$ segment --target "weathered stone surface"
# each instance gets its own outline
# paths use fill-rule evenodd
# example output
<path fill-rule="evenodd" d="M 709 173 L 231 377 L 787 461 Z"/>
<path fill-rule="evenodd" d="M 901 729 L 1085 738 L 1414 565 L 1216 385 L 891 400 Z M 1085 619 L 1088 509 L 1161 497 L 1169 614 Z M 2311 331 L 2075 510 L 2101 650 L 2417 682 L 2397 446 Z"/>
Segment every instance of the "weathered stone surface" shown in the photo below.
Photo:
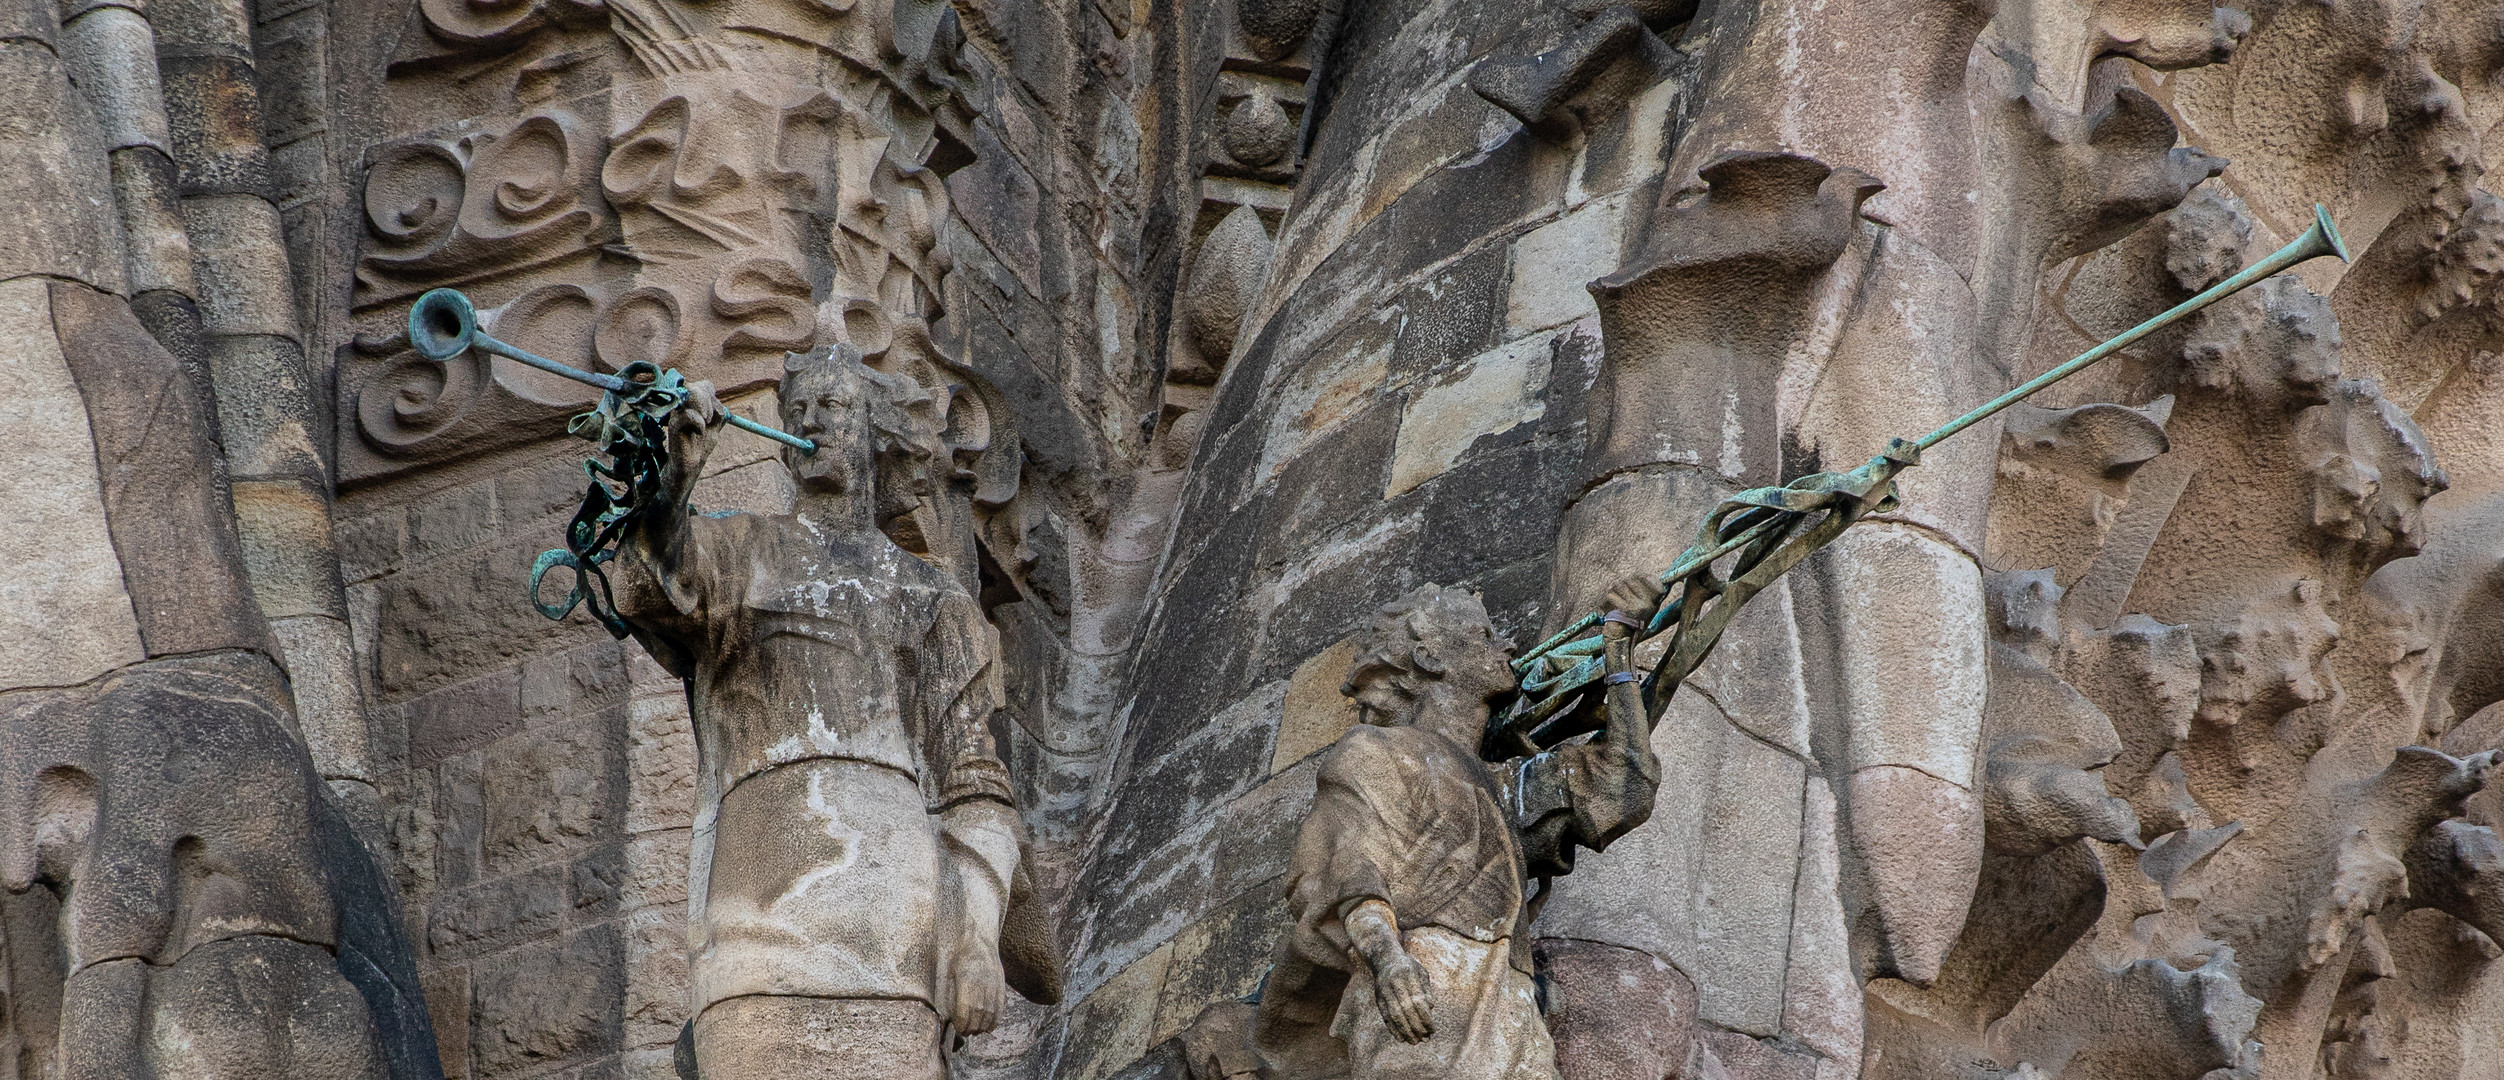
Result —
<path fill-rule="evenodd" d="M 506 671 L 412 699 L 404 705 L 412 765 L 423 767 L 486 744 L 513 732 L 521 726 L 518 674 Z"/>
<path fill-rule="evenodd" d="M 483 754 L 484 827 L 483 856 L 487 874 L 545 862 L 609 837 L 620 830 L 624 806 L 624 764 L 614 726 L 594 720 L 534 732 L 500 741 Z"/>
<path fill-rule="evenodd" d="M 621 939 L 614 926 L 602 926 L 505 952 L 473 964 L 469 1020 L 471 1076 L 481 1078 L 530 1073 L 616 1051 L 620 1038 Z"/>
<path fill-rule="evenodd" d="M 8 530 L 11 602 L 0 606 L 0 649 L 5 649 L 7 680 L 12 686 L 60 686 L 79 683 L 144 655 L 138 624 L 113 543 L 96 467 L 97 450 L 78 387 L 52 324 L 49 289 L 39 277 L 0 281 L 0 335 L 16 390 L 0 406 L 11 435 L 0 463 L 0 482 L 9 485 L 6 500 L 18 513 L 21 527 Z"/>
<path fill-rule="evenodd" d="M 0 221 L 0 281 L 27 275 L 45 275 L 80 281 L 110 293 L 126 290 L 122 242 L 101 132 L 70 86 L 68 69 L 50 47 L 36 40 L 14 38 L 0 42 L 0 81 L 11 104 L 6 135 L 0 138 L 0 168 L 16 178 L 19 206 L 41 211 L 15 213 Z"/>
<path fill-rule="evenodd" d="M 0 159 L 22 191 L 0 228 L 0 277 L 40 278 L 49 309 L 11 348 L 59 337 L 80 400 L 12 386 L 87 424 L 19 486 L 89 493 L 83 533 L 11 519 L 28 582 L 128 599 L 0 627 L 0 683 L 72 687 L 144 656 L 194 656 L 157 625 L 238 619 L 221 567 L 232 534 L 288 675 L 309 775 L 384 849 L 406 910 L 329 890 L 373 921 L 466 928 L 422 967 L 452 1076 L 671 1077 L 691 978 L 682 940 L 728 831 L 782 852 L 797 811 L 726 826 L 686 685 L 581 619 L 550 625 L 522 603 L 522 578 L 581 498 L 580 447 L 560 435 L 586 391 L 505 361 L 416 362 L 394 337 L 419 291 L 463 288 L 507 341 L 592 368 L 654 358 L 759 409 L 785 350 L 842 343 L 932 394 L 934 483 L 890 520 L 999 635 L 990 731 L 1027 833 L 1013 876 L 1072 947 L 1070 1005 L 1009 1001 L 996 1031 L 947 1048 L 955 1076 L 1165 1077 L 1212 1065 L 1175 1036 L 1212 1000 L 1251 992 L 1324 745 L 1351 729 L 1344 641 L 1374 606 L 1428 580 L 1479 591 L 1498 635 L 1522 647 L 1677 554 L 1705 509 L 1739 488 L 1852 465 L 2251 264 L 2329 205 L 2355 263 L 2321 260 L 2148 338 L 1905 472 L 1899 510 L 1752 601 L 1665 717 L 1654 819 L 1561 881 L 1537 932 L 1691 977 L 1706 1035 L 1599 1012 L 1559 1049 L 1642 1050 L 1649 1075 L 2198 1080 L 2208 1069 L 2475 1080 L 2504 1003 L 2483 897 L 2499 795 L 2463 793 L 2504 712 L 2495 318 L 2504 205 L 2488 190 L 2502 28 L 2489 2 L 2267 5 L 1441 0 L 1435 4 L 771 3 L 260 4 L 76 0 L 0 14 Z M 53 919 L 41 888 L 3 898 L 19 1068 L 125 1076 L 150 972 L 133 958 L 26 976 Z M 116 450 L 60 299 L 108 294 L 112 371 L 184 368 L 240 483 L 200 541 L 190 525 L 216 463 L 155 440 L 157 381 L 123 383 L 138 440 Z M 698 510 L 783 514 L 803 498 L 766 442 L 732 434 L 692 492 Z M 346 909 L 335 958 L 389 1046 L 404 978 L 360 977 Z M 2041 572 L 2057 619 L 2005 618 L 1982 586 Z M 739 1032 L 740 1053 L 840 1028 L 777 1012 Z M 40 987 L 72 983 L 81 1016 L 65 1058 Z M 951 800 L 917 775 L 892 794 L 927 815 Z M 126 513 L 147 483 L 189 501 Z M 393 1080 L 424 1080 L 426 1064 L 390 1050 Z M 552 954 L 587 933 L 624 944 Z"/>
<path fill-rule="evenodd" d="M 733 1080 L 765 1080 L 782 1077 L 831 1080 L 868 1075 L 914 1080 L 939 1080 L 946 1075 L 939 1052 L 941 1028 L 938 1016 L 924 1003 L 908 1001 L 871 1001 L 773 996 L 739 998 L 709 1007 L 695 1024 L 703 1077 Z"/>
<path fill-rule="evenodd" d="M 253 601 L 211 431 L 208 404 L 197 400 L 177 360 L 142 327 L 122 301 L 76 284 L 56 283 L 50 287 L 50 309 L 64 359 L 80 390 L 103 479 L 102 496 L 123 578 L 149 654 L 163 655 L 249 647 L 277 656 L 276 647 Z"/>
<path fill-rule="evenodd" d="M 1534 954 L 1546 989 L 1544 1018 L 1556 1044 L 1558 1073 L 1566 1080 L 1652 1080 L 1685 1075 L 1695 1035 L 1696 989 L 1679 971 L 1649 953 L 1595 942 L 1541 937 Z"/>
<path fill-rule="evenodd" d="M 318 946 L 269 936 L 250 936 L 206 945 L 148 981 L 149 1066 L 156 1075 L 333 1077 L 380 1080 L 388 1074 L 361 996 L 341 975 L 330 953 Z"/>

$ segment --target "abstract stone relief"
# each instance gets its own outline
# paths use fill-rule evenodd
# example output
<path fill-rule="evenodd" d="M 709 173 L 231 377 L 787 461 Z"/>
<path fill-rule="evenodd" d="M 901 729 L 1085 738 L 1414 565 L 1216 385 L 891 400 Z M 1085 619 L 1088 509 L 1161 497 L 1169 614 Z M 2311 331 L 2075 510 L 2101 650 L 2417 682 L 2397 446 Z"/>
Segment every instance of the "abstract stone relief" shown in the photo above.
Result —
<path fill-rule="evenodd" d="M 1528 1076 L 1581 1080 L 2471 1080 L 2504 1077 L 2504 601 L 2504 200 L 2504 7 L 2476 1 L 1801 0 L 0 0 L 0 154 L 19 197 L 0 218 L 0 849 L 0 1078 L 260 1076 L 587 1080 L 810 1076 L 1081 1080 Z M 456 289 L 503 349 L 426 350 L 411 305 Z M 2109 357 L 1934 444 L 1911 441 L 2151 319 Z M 2187 315 L 2157 317 L 2273 257 L 2324 221 L 2331 249 Z M 568 534 L 623 431 L 649 474 L 588 499 L 605 541 Z M 550 609 L 572 567 L 596 600 Z"/>

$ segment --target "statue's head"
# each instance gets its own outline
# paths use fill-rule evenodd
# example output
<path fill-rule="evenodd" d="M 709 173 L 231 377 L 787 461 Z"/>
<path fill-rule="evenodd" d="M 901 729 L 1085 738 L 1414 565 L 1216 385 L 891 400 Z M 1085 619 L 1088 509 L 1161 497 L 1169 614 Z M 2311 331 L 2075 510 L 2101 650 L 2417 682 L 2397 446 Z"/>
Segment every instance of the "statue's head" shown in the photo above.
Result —
<path fill-rule="evenodd" d="M 915 381 L 869 368 L 850 345 L 836 345 L 787 355 L 779 391 L 783 428 L 818 444 L 814 455 L 786 449 L 782 456 L 802 493 L 876 499 L 876 519 L 882 523 L 911 511 L 931 488 L 928 469 L 937 444 L 938 410 L 933 396 Z"/>
<path fill-rule="evenodd" d="M 1479 598 L 1466 590 L 1427 584 L 1382 607 L 1358 640 L 1358 652 L 1341 691 L 1358 702 L 1364 723 L 1397 727 L 1415 722 L 1418 702 L 1436 682 L 1474 701 L 1485 702 L 1514 687 L 1509 646 L 1497 637 Z"/>

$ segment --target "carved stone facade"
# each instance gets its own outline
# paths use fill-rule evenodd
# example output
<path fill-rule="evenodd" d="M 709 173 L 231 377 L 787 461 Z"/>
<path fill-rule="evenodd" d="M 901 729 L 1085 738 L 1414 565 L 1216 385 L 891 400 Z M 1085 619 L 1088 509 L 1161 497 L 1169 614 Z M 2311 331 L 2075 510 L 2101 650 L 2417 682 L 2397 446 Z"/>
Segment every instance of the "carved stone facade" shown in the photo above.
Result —
<path fill-rule="evenodd" d="M 2504 7 L 2474 0 L 0 0 L 0 1077 L 221 1076 L 660 1079 L 843 1073 L 908 1035 L 913 1059 L 877 1072 L 1087 1080 L 1448 1073 L 1566 1080 L 2504 1080 Z M 1416 780 L 1448 756 L 1369 730 L 1383 609 L 1482 607 L 1495 641 L 1517 650 L 1596 608 L 1630 574 L 1660 572 L 1733 492 L 1858 464 L 2212 285 L 2296 236 L 2322 203 L 2354 258 L 2311 261 L 2142 341 L 1922 456 L 1900 499 L 1754 597 L 1649 734 L 1649 815 L 1618 809 L 1564 876 L 1533 829 L 1418 849 L 1522 860 L 1484 920 L 1434 929 L 1429 881 L 1344 890 L 1332 829 L 1438 790 L 1433 807 L 1525 829 L 1527 765 Z M 691 482 L 703 587 L 648 548 L 613 569 L 640 641 L 616 641 L 585 613 L 551 622 L 524 595 L 583 495 L 586 444 L 565 435 L 598 391 L 473 351 L 438 364 L 411 347 L 409 305 L 435 287 L 475 299 L 488 333 L 590 371 L 643 360 L 706 383 L 719 408 L 779 426 L 827 425 L 815 396 L 783 399 L 790 356 L 853 363 L 890 412 L 855 488 L 755 437 L 722 433 Z M 842 877 L 863 838 L 794 842 L 778 822 L 881 825 L 935 872 L 873 890 L 879 901 L 785 902 Z M 777 950 L 855 959 L 895 945 L 894 985 L 833 980 Z M 1298 1056 L 1278 1019 L 1339 1019 L 1342 1057 Z M 1380 933 L 1439 950 L 1424 991 L 1376 993 L 1405 971 Z M 777 665 L 740 661 L 790 629 L 826 655 Z M 859 530 L 810 508 L 821 481 L 860 495 Z"/>

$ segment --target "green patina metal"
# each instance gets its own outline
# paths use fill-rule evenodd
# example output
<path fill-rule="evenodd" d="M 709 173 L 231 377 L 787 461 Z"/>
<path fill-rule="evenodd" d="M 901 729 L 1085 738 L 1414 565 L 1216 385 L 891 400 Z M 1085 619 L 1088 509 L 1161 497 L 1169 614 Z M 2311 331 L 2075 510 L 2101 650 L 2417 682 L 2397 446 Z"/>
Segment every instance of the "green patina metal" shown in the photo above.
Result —
<path fill-rule="evenodd" d="M 603 389 L 602 397 L 592 408 L 569 419 L 567 432 L 598 444 L 598 455 L 583 464 L 590 482 L 577 513 L 567 528 L 566 548 L 546 551 L 534 562 L 527 592 L 533 606 L 549 619 L 562 619 L 583 605 L 615 636 L 625 638 L 632 629 L 617 613 L 603 565 L 615 558 L 617 546 L 638 515 L 659 496 L 667 460 L 666 434 L 669 416 L 686 402 L 690 392 L 680 372 L 637 360 L 613 375 L 585 371 L 526 352 L 480 331 L 470 299 L 455 289 L 435 289 L 421 296 L 410 311 L 408 329 L 412 348 L 430 360 L 445 363 L 472 347 Z M 817 449 L 812 442 L 737 415 L 727 415 L 729 424 L 811 454 Z M 542 580 L 549 571 L 561 567 L 572 569 L 576 578 L 564 601 L 554 604 L 540 600 Z"/>
<path fill-rule="evenodd" d="M 1895 508 L 1894 476 L 1918 464 L 1922 452 L 2174 322 L 2309 259 L 2327 255 L 2346 261 L 2350 255 L 2325 209 L 2317 205 L 2315 222 L 2305 234 L 2268 257 L 2168 310 L 2046 372 L 1918 439 L 1891 439 L 1884 451 L 1850 472 L 1812 474 L 1782 486 L 1746 490 L 1717 504 L 1680 558 L 1658 577 L 1667 590 L 1644 635 L 1670 634 L 1666 649 L 1644 685 L 1650 720 L 1656 723 L 1678 686 L 1710 653 L 1730 620 L 1754 595 L 1867 515 Z M 1581 693 L 1602 676 L 1600 612 L 1585 615 L 1513 662 L 1519 686 L 1510 703 L 1494 711 L 1483 749 L 1492 760 L 1535 753 L 1606 724 L 1603 695 Z"/>

